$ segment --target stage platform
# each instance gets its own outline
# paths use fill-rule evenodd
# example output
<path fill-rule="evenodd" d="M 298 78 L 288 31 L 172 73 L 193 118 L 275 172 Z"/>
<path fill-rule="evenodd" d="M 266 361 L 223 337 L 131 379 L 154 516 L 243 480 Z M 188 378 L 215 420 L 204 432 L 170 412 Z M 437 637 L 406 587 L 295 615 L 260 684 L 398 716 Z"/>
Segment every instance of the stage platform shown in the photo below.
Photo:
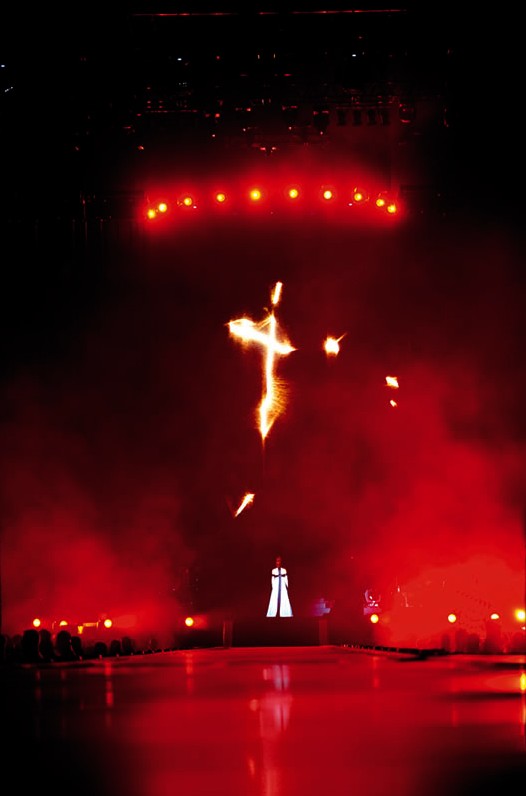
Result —
<path fill-rule="evenodd" d="M 244 616 L 225 619 L 211 628 L 189 630 L 179 637 L 177 646 L 184 648 L 227 647 L 296 646 L 323 646 L 329 644 L 338 644 L 367 643 L 372 640 L 363 634 L 358 634 L 327 617 L 262 617 Z"/>

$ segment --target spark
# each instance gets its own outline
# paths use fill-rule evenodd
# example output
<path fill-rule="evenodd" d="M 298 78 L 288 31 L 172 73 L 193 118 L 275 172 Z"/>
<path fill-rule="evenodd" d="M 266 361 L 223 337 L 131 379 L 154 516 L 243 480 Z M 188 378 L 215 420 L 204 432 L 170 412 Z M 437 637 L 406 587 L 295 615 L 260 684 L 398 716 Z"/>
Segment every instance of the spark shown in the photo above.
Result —
<path fill-rule="evenodd" d="M 258 425 L 262 439 L 266 438 L 271 428 L 283 407 L 283 403 L 275 376 L 275 361 L 277 356 L 285 356 L 296 350 L 285 337 L 278 338 L 279 326 L 274 312 L 272 309 L 266 318 L 259 324 L 246 317 L 228 323 L 230 334 L 240 339 L 244 342 L 254 342 L 262 346 L 264 353 L 264 386 L 262 398 L 258 408 L 259 421 Z M 272 307 L 276 306 L 280 300 L 283 286 L 282 282 L 277 282 L 271 294 Z"/>
<path fill-rule="evenodd" d="M 281 296 L 283 286 L 283 282 L 277 282 L 271 295 L 271 301 L 273 306 L 275 306 L 279 303 Z"/>
<path fill-rule="evenodd" d="M 242 501 L 237 510 L 235 511 L 234 516 L 235 517 L 239 516 L 244 509 L 249 505 L 253 503 L 255 497 L 255 493 L 246 493 L 244 496 Z"/>
<path fill-rule="evenodd" d="M 337 356 L 340 350 L 340 342 L 345 335 L 341 335 L 341 336 L 337 338 L 330 336 L 327 337 L 324 343 L 324 350 L 328 356 Z"/>
<path fill-rule="evenodd" d="M 388 375 L 386 378 L 386 386 L 392 389 L 399 389 L 398 379 L 396 376 L 392 376 Z M 390 399 L 389 403 L 392 408 L 396 408 L 399 404 L 394 399 Z"/>

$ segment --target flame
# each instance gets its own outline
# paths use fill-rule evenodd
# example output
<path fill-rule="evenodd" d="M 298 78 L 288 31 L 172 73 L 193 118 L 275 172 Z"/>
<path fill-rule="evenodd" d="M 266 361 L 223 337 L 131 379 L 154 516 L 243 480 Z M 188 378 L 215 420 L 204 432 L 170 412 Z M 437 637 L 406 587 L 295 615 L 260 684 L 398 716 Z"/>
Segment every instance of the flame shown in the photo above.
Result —
<path fill-rule="evenodd" d="M 262 439 L 266 438 L 273 424 L 283 408 L 283 404 L 275 375 L 275 362 L 276 356 L 284 356 L 296 350 L 286 338 L 278 339 L 278 323 L 273 310 L 259 325 L 247 318 L 230 321 L 228 325 L 230 334 L 239 338 L 244 342 L 255 342 L 261 345 L 264 351 L 264 389 L 262 399 L 258 407 L 259 419 L 259 427 Z M 271 297 L 272 306 L 276 306 L 279 302 L 283 286 L 281 282 L 277 282 L 272 292 Z"/>
<path fill-rule="evenodd" d="M 246 493 L 244 496 L 242 501 L 238 508 L 235 512 L 234 516 L 236 517 L 240 515 L 243 510 L 249 505 L 253 503 L 255 495 L 254 493 Z"/>
<path fill-rule="evenodd" d="M 340 341 L 343 339 L 344 335 L 342 335 L 338 338 L 336 338 L 331 336 L 327 337 L 324 343 L 324 349 L 327 355 L 331 356 L 335 356 L 339 353 L 340 349 Z"/>
<path fill-rule="evenodd" d="M 392 389 L 399 389 L 398 379 L 396 376 L 392 376 L 388 375 L 386 378 L 386 386 Z M 398 405 L 395 400 L 391 399 L 389 402 L 392 408 L 396 408 Z"/>
<path fill-rule="evenodd" d="M 279 303 L 283 286 L 283 282 L 277 282 L 271 295 L 271 301 L 273 306 L 275 306 Z"/>

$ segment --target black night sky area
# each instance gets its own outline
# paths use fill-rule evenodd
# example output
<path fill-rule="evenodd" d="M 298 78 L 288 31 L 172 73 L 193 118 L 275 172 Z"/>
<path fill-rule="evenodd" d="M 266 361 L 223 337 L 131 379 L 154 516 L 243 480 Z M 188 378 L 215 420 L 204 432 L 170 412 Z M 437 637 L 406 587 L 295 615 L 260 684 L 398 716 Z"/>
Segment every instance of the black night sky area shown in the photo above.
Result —
<path fill-rule="evenodd" d="M 292 605 L 301 614 L 320 596 L 333 600 L 336 610 L 354 611 L 371 583 L 384 589 L 446 579 L 491 601 L 524 595 L 526 472 L 526 383 L 522 358 L 525 340 L 524 157 L 512 19 L 457 19 L 447 4 L 431 11 L 408 13 L 407 27 L 424 49 L 431 36 L 438 53 L 434 76 L 444 86 L 451 121 L 445 148 L 426 143 L 426 168 L 437 177 L 444 204 L 429 216 L 410 212 L 394 223 L 344 225 L 334 218 L 269 216 L 195 220 L 157 236 L 142 220 L 104 219 L 86 230 L 68 215 L 84 195 L 93 203 L 116 189 L 132 194 L 162 178 L 171 186 L 183 172 L 207 180 L 214 169 L 249 170 L 273 182 L 296 168 L 311 176 L 322 161 L 341 174 L 354 168 L 339 149 L 308 147 L 263 158 L 230 148 L 202 152 L 190 135 L 157 142 L 150 128 L 141 155 L 124 135 L 126 102 L 140 94 L 137 21 L 128 9 L 108 17 L 94 6 L 75 17 L 56 12 L 21 22 L 20 12 L 3 11 L 2 56 L 9 71 L 2 100 L 3 254 L 0 315 L 1 553 L 2 625 L 9 634 L 25 628 L 37 612 L 50 617 L 68 610 L 78 618 L 106 612 L 122 619 L 138 617 L 139 626 L 167 630 L 190 601 L 195 609 L 265 615 L 275 555 L 280 554 L 288 570 Z M 275 310 L 280 329 L 296 350 L 277 360 L 277 374 L 287 395 L 282 411 L 263 444 L 254 420 L 263 385 L 261 348 L 231 338 L 227 322 L 245 316 L 260 323 L 269 311 L 272 288 L 282 281 L 282 298 Z M 341 337 L 339 357 L 327 358 L 322 345 L 327 335 Z M 234 511 L 247 491 L 255 494 L 254 502 L 236 517 Z M 83 85 L 76 67 L 97 62 Z M 385 378 L 397 375 L 396 409 Z M 136 53 L 136 73 L 122 67 Z M 361 165 L 365 174 L 377 175 L 374 165 Z"/>

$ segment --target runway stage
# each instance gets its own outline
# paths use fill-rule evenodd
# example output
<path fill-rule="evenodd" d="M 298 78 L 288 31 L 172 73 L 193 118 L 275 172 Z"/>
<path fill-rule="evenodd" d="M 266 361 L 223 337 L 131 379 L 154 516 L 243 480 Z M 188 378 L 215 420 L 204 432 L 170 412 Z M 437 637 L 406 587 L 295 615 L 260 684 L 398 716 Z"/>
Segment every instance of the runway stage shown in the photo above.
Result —
<path fill-rule="evenodd" d="M 523 793 L 526 782 L 526 657 L 440 654 L 424 656 L 313 643 L 309 646 L 241 646 L 178 650 L 65 664 L 5 666 L 0 670 L 4 724 L 4 761 L 15 760 L 19 787 L 28 792 L 47 784 L 55 794 L 151 796 L 309 796 L 349 794 L 364 796 L 473 796 L 483 789 L 504 794 Z"/>

